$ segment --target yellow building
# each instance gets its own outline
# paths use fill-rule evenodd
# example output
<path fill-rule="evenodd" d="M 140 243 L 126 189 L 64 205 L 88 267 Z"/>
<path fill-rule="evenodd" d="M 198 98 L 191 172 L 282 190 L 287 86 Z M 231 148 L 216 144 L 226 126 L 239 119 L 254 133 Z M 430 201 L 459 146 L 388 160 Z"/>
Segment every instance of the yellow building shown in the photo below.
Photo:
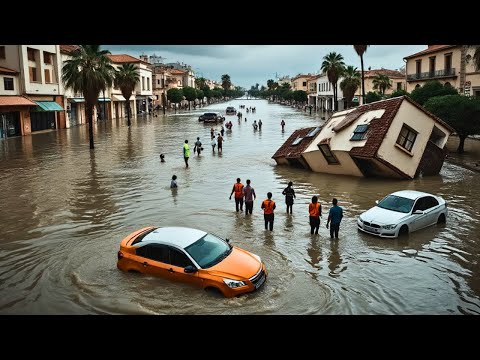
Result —
<path fill-rule="evenodd" d="M 480 96 L 480 72 L 475 70 L 474 66 L 472 61 L 464 61 L 462 65 L 462 45 L 428 45 L 427 49 L 405 57 L 406 65 L 406 73 L 407 91 L 410 92 L 416 88 L 424 85 L 426 81 L 433 80 L 438 80 L 444 84 L 448 83 L 455 88 L 461 93 L 467 95 Z M 468 59 L 468 55 L 472 56 L 475 51 L 471 48 L 467 48 L 464 54 L 464 59 Z"/>
<path fill-rule="evenodd" d="M 374 86 L 373 81 L 377 75 L 387 75 L 391 82 L 392 87 L 385 90 L 385 95 L 389 95 L 398 90 L 405 90 L 405 75 L 400 72 L 401 71 L 381 68 L 381 69 L 368 70 L 364 71 L 365 93 L 366 94 L 369 92 L 379 92 L 379 90 L 374 90 Z M 361 85 L 354 96 L 361 100 Z"/>
<path fill-rule="evenodd" d="M 292 89 L 293 91 L 302 90 L 308 92 L 307 82 L 314 76 L 311 74 L 303 75 L 305 74 L 299 74 L 291 79 L 291 83 Z"/>

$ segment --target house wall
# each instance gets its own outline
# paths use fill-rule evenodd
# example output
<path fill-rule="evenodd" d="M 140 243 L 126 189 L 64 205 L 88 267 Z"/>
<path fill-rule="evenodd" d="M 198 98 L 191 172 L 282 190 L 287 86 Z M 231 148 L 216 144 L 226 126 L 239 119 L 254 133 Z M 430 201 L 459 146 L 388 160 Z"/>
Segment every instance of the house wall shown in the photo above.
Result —
<path fill-rule="evenodd" d="M 19 59 L 20 59 L 19 55 L 20 45 L 1 45 L 5 47 L 5 59 L 0 59 L 0 66 L 3 67 L 20 72 L 21 70 L 20 63 Z"/>
<path fill-rule="evenodd" d="M 340 164 L 334 165 L 329 165 L 325 159 L 323 155 L 317 147 L 317 150 L 308 152 L 302 153 L 302 156 L 314 172 L 356 176 L 363 176 L 353 160 L 350 156 L 348 152 L 342 151 L 335 151 L 334 153 L 336 157 Z M 319 142 L 314 142 L 316 147 L 316 145 Z"/>
<path fill-rule="evenodd" d="M 142 95 L 149 96 L 153 94 L 152 91 L 152 84 L 153 86 L 152 79 L 152 71 L 146 65 L 139 63 L 137 65 L 139 73 L 139 81 L 136 86 L 135 89 L 136 95 Z M 144 87 L 143 85 L 142 87 L 142 78 L 144 79 L 143 82 Z"/>
<path fill-rule="evenodd" d="M 18 75 L 0 74 L 0 95 L 17 95 L 21 94 L 19 87 L 19 82 Z M 4 82 L 4 78 L 13 78 L 13 84 L 14 90 L 5 90 Z"/>
<path fill-rule="evenodd" d="M 391 81 L 392 87 L 388 89 L 386 89 L 385 94 L 386 95 L 390 95 L 395 91 L 397 90 L 397 84 L 401 82 L 401 87 L 404 91 L 406 86 L 405 83 L 405 78 L 399 78 L 389 77 Z M 373 83 L 374 77 L 369 77 L 364 79 L 365 85 L 365 95 L 369 92 L 379 92 L 379 90 L 374 90 L 374 85 Z M 356 92 L 354 96 L 361 97 L 361 85 Z"/>
<path fill-rule="evenodd" d="M 377 157 L 387 161 L 399 170 L 413 178 L 415 174 L 431 134 L 434 126 L 438 128 L 447 135 L 440 145 L 441 149 L 444 146 L 450 133 L 447 129 L 428 116 L 419 109 L 407 101 L 403 101 L 377 153 Z M 410 153 L 397 145 L 396 143 L 402 127 L 404 123 L 417 132 L 417 136 Z"/>

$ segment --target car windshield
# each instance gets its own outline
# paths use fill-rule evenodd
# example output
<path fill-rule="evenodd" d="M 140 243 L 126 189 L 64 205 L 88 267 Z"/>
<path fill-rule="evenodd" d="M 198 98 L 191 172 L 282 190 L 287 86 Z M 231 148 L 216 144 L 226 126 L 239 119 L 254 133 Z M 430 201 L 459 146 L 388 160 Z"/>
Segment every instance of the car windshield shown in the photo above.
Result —
<path fill-rule="evenodd" d="M 197 263 L 201 268 L 208 268 L 213 266 L 221 261 L 228 256 L 231 252 L 231 248 L 228 243 L 212 234 L 208 234 L 198 240 L 194 243 L 185 248 L 185 250 Z"/>
<path fill-rule="evenodd" d="M 216 116 L 216 113 L 206 113 L 202 116 Z"/>
<path fill-rule="evenodd" d="M 392 195 L 388 195 L 377 204 L 378 207 L 385 209 L 403 213 L 409 213 L 411 210 L 414 203 L 414 200 L 398 196 Z"/>

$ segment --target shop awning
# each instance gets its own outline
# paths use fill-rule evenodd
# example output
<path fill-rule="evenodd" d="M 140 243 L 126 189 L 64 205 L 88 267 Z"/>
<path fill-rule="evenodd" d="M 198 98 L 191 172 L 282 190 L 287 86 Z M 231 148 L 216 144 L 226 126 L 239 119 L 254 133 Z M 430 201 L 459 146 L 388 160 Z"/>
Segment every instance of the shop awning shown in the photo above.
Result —
<path fill-rule="evenodd" d="M 83 98 L 69 98 L 68 100 L 73 103 L 81 103 L 85 102 L 85 99 Z"/>
<path fill-rule="evenodd" d="M 103 98 L 98 98 L 98 102 L 109 102 L 112 100 L 109 98 L 105 98 L 101 97 Z"/>
<path fill-rule="evenodd" d="M 121 95 L 112 95 L 114 100 L 117 101 L 126 101 L 126 99 Z"/>
<path fill-rule="evenodd" d="M 30 100 L 22 96 L 0 96 L 0 106 L 36 106 L 36 104 Z"/>
<path fill-rule="evenodd" d="M 53 101 L 35 101 L 35 102 L 38 106 L 37 111 L 64 111 L 63 107 L 62 107 L 57 103 Z"/>

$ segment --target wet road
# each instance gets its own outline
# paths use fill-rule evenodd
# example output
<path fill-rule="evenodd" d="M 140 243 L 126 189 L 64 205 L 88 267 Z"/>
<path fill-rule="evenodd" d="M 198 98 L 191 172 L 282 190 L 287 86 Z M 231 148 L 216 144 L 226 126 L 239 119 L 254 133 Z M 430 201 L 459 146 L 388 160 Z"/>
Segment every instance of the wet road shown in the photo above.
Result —
<path fill-rule="evenodd" d="M 478 174 L 447 163 L 439 176 L 409 181 L 367 179 L 311 173 L 298 169 L 276 166 L 271 156 L 296 128 L 319 125 L 321 120 L 294 109 L 260 100 L 235 100 L 176 115 L 139 118 L 127 129 L 124 119 L 95 127 L 95 150 L 90 153 L 86 126 L 0 141 L 0 314 L 480 314 L 479 214 L 480 186 Z M 234 244 L 260 255 L 269 269 L 269 279 L 258 292 L 232 299 L 219 298 L 194 287 L 144 275 L 124 273 L 116 268 L 116 255 L 121 239 L 132 231 L 150 225 L 195 227 L 230 238 Z M 404 240 L 379 239 L 356 231 L 356 217 L 386 194 L 401 189 L 413 189 L 434 192 L 448 200 L 450 213 L 445 226 L 436 226 L 414 233 Z M 257 111 L 239 124 L 236 116 L 226 116 L 234 124 L 233 131 L 225 133 L 224 154 L 211 154 L 210 127 L 197 122 L 198 115 L 206 111 L 224 111 L 229 104 L 238 108 L 240 104 L 257 107 Z M 234 201 L 227 198 L 237 177 L 251 180 L 258 196 L 251 219 L 236 213 Z M 330 242 L 325 212 L 332 197 L 337 197 L 345 213 L 338 242 Z M 324 210 L 319 236 L 309 235 L 308 204 L 313 194 L 318 196 Z M 277 207 L 273 232 L 265 232 L 260 205 L 268 191 L 272 191 Z M 200 157 L 191 156 L 189 169 L 185 169 L 181 147 L 186 138 L 192 145 L 198 135 L 206 148 Z M 291 217 L 286 215 L 282 189 L 292 180 L 297 196 Z M 169 187 L 172 174 L 178 175 L 178 190 L 173 192 Z M 253 119 L 263 121 L 262 131 L 252 131 Z M 286 122 L 285 134 L 281 132 L 280 122 L 283 117 Z M 159 162 L 159 153 L 166 154 L 166 163 Z"/>

